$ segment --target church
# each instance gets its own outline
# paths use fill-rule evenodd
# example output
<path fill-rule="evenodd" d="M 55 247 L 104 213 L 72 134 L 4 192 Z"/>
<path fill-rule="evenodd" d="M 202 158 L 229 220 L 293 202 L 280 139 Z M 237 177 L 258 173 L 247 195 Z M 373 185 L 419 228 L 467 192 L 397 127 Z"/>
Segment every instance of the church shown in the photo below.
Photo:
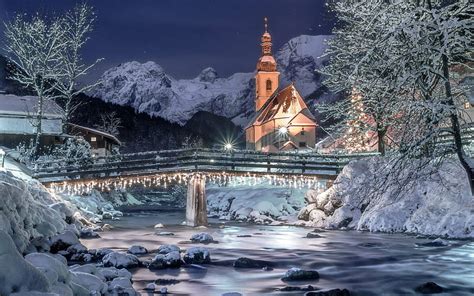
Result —
<path fill-rule="evenodd" d="M 265 17 L 265 31 L 261 38 L 261 56 L 257 63 L 255 105 L 256 114 L 245 129 L 246 135 L 246 148 L 250 150 L 254 150 L 266 152 L 273 152 L 315 148 L 316 134 L 316 119 L 310 111 L 293 83 L 283 88 L 279 88 L 279 78 L 280 74 L 277 70 L 277 64 L 272 54 L 272 38 L 268 30 L 267 20 Z"/>

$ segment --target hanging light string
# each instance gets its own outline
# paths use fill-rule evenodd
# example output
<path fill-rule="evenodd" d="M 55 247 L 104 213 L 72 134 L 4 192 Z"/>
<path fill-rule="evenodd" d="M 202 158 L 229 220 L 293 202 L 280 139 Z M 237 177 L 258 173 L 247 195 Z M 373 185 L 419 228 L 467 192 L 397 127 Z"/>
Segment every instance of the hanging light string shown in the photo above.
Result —
<path fill-rule="evenodd" d="M 56 193 L 63 193 L 73 195 L 86 195 L 95 190 L 106 192 L 117 190 L 124 190 L 133 187 L 140 186 L 146 188 L 168 188 L 174 185 L 187 185 L 193 176 L 197 174 L 208 183 L 216 186 L 223 187 L 248 186 L 253 187 L 265 185 L 298 189 L 315 189 L 320 190 L 325 187 L 325 180 L 319 180 L 316 176 L 293 175 L 259 174 L 255 174 L 249 173 L 237 175 L 224 172 L 218 173 L 213 172 L 211 173 L 196 173 L 188 172 L 186 173 L 165 173 L 146 176 L 131 176 L 102 179 L 85 180 L 81 181 L 77 180 L 66 181 L 58 183 L 51 183 L 48 187 Z"/>

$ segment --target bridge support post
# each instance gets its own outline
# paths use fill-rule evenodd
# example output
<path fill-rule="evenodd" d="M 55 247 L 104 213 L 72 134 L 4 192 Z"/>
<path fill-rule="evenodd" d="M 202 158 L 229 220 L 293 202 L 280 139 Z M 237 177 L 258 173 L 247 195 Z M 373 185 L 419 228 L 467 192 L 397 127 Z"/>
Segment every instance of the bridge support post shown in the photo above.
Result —
<path fill-rule="evenodd" d="M 187 196 L 186 217 L 186 224 L 189 226 L 205 226 L 208 224 L 207 217 L 207 203 L 205 191 L 205 177 L 198 174 L 194 174 L 189 181 L 188 186 Z"/>

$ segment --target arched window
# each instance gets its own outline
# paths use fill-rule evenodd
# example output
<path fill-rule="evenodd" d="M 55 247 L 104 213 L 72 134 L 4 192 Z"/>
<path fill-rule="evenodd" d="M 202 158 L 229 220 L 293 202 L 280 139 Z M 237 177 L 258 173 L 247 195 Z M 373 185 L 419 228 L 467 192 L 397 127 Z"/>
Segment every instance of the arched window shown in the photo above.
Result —
<path fill-rule="evenodd" d="M 272 90 L 272 82 L 269 78 L 266 82 L 266 90 L 268 91 Z"/>

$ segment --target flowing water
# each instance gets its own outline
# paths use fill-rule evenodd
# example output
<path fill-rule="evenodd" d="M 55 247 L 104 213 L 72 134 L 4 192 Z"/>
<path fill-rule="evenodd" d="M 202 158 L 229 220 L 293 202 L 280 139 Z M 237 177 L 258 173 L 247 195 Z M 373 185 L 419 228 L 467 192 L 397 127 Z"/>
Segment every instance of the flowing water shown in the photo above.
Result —
<path fill-rule="evenodd" d="M 347 231 L 324 231 L 319 238 L 305 238 L 306 234 L 314 229 L 294 226 L 266 226 L 211 220 L 209 229 L 196 229 L 180 225 L 184 218 L 184 212 L 142 212 L 125 215 L 121 220 L 109 222 L 114 226 L 113 230 L 101 233 L 102 239 L 82 240 L 88 248 L 99 248 L 103 247 L 121 250 L 125 250 L 131 245 L 140 244 L 152 252 L 140 259 L 153 258 L 153 251 L 163 244 L 176 244 L 183 249 L 193 246 L 204 246 L 211 251 L 212 264 L 202 266 L 187 266 L 177 269 L 170 269 L 151 271 L 145 268 L 132 269 L 135 289 L 146 295 L 143 289 L 147 284 L 159 279 L 172 279 L 179 280 L 165 285 L 171 295 L 220 295 L 231 292 L 238 292 L 244 295 L 301 295 L 305 292 L 283 292 L 276 290 L 290 285 L 304 287 L 310 284 L 318 289 L 346 288 L 356 295 L 416 295 L 413 288 L 428 281 L 432 281 L 446 288 L 447 292 L 439 295 L 474 295 L 474 241 L 452 241 L 450 247 L 422 247 L 418 246 L 431 240 L 400 234 L 388 234 Z M 314 269 L 320 273 L 320 279 L 316 281 L 286 283 L 280 280 L 284 273 L 291 267 Z M 275 265 L 273 270 L 249 269 L 236 269 L 232 267 L 233 261 L 241 257 L 272 261 Z M 196 232 L 206 232 L 212 235 L 219 243 L 204 245 L 186 242 Z M 154 233 L 163 231 L 172 232 L 174 236 L 159 236 Z M 156 223 L 163 223 L 166 228 L 154 229 Z"/>

